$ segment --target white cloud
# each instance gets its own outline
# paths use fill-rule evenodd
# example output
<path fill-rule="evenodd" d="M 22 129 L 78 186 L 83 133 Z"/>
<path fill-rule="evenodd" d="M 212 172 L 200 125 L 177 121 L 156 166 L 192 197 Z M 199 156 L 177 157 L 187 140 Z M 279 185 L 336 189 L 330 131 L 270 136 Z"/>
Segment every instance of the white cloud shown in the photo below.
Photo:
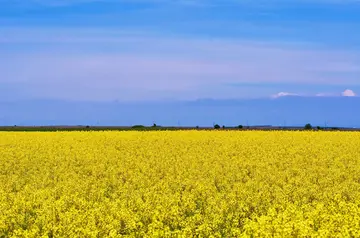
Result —
<path fill-rule="evenodd" d="M 272 98 L 277 98 L 289 96 L 300 96 L 300 94 L 293 93 L 287 92 L 280 92 L 274 95 L 272 95 Z"/>
<path fill-rule="evenodd" d="M 310 97 L 338 97 L 343 96 L 352 97 L 356 96 L 356 95 L 353 90 L 348 89 L 343 92 L 339 93 L 336 93 L 330 92 L 311 94 L 302 94 L 285 92 L 281 92 L 271 96 L 272 98 L 276 98 L 289 96 L 293 96 Z"/>
<path fill-rule="evenodd" d="M 357 96 L 356 95 L 356 94 L 353 90 L 347 89 L 343 92 L 342 91 L 342 96 L 351 97 Z"/>
<path fill-rule="evenodd" d="M 340 95 L 337 93 L 318 93 L 314 95 L 317 97 L 336 97 Z"/>

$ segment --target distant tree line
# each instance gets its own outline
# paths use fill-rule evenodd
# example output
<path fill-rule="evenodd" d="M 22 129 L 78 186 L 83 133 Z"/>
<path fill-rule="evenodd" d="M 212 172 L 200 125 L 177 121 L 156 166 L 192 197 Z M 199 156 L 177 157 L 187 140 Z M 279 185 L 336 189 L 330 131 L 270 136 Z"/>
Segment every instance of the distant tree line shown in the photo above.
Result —
<path fill-rule="evenodd" d="M 134 125 L 129 127 L 123 126 L 92 126 L 88 125 L 68 126 L 20 126 L 16 125 L 12 126 L 6 126 L 0 127 L 0 131 L 99 131 L 108 130 L 123 131 L 130 130 L 139 131 L 162 130 L 179 130 L 186 129 L 190 130 L 193 129 L 198 130 L 209 129 L 209 127 L 204 127 L 202 128 L 198 126 L 192 127 L 161 126 L 154 123 L 150 126 L 138 125 Z M 301 127 L 293 127 L 295 128 L 287 127 L 258 126 L 245 126 L 241 125 L 235 126 L 227 126 L 218 124 L 214 124 L 213 127 L 216 130 L 240 130 L 244 129 L 265 130 L 301 130 L 301 129 L 309 131 L 309 130 L 316 131 L 325 130 L 329 131 L 340 130 L 346 130 L 346 128 L 328 127 L 322 127 L 318 126 L 314 127 L 308 122 L 305 126 Z"/>

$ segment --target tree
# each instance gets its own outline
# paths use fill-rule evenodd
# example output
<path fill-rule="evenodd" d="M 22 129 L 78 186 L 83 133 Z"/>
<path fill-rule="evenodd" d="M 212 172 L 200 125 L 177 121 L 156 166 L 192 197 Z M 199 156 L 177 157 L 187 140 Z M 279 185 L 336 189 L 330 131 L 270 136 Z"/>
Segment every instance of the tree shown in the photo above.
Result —
<path fill-rule="evenodd" d="M 142 125 L 141 125 L 135 125 L 131 127 L 134 129 L 142 129 L 146 127 Z"/>
<path fill-rule="evenodd" d="M 304 129 L 307 130 L 311 130 L 312 129 L 312 125 L 309 123 L 305 125 Z"/>
<path fill-rule="evenodd" d="M 224 126 L 223 124 L 222 129 L 225 129 L 225 125 Z"/>
<path fill-rule="evenodd" d="M 214 125 L 214 129 L 220 129 L 220 125 L 216 124 Z"/>
<path fill-rule="evenodd" d="M 239 129 L 243 129 L 243 125 L 239 125 L 238 128 Z"/>

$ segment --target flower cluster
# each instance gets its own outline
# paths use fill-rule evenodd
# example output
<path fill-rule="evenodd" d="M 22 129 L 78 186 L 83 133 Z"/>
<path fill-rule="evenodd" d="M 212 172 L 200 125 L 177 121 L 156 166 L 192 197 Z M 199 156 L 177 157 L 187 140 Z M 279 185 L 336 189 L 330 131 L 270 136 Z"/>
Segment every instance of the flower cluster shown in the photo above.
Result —
<path fill-rule="evenodd" d="M 0 237 L 221 237 L 336 237 L 360 237 L 360 132 L 305 132 L 217 131 L 172 131 L 133 132 L 0 132 Z"/>

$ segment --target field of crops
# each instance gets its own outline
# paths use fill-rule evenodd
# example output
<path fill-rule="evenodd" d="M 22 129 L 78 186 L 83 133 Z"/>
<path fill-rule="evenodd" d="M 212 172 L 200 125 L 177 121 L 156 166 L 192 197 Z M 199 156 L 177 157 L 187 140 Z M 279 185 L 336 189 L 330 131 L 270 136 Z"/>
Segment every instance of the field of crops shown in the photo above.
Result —
<path fill-rule="evenodd" d="M 194 131 L 155 132 L 0 132 L 0 237 L 119 237 L 123 236 L 140 237 L 238 237 L 242 236 L 264 237 L 268 236 L 289 237 L 315 236 L 326 237 L 360 237 L 360 132 L 328 132 Z"/>

